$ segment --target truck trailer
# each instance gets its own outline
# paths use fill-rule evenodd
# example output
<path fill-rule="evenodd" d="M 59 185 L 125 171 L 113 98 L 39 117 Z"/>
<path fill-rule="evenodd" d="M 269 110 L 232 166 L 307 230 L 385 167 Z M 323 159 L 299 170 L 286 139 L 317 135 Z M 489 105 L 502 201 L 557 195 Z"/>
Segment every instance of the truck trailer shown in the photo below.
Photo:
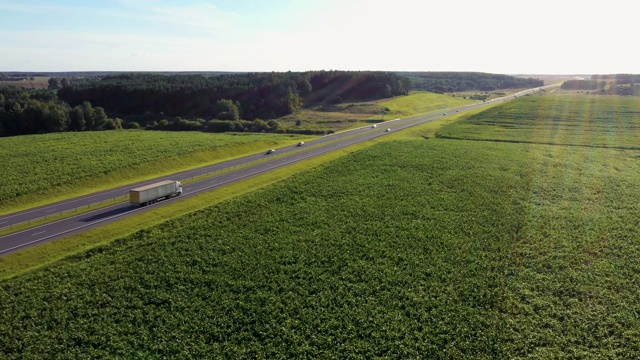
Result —
<path fill-rule="evenodd" d="M 182 194 L 182 184 L 178 181 L 167 180 L 129 190 L 130 202 L 135 205 L 143 206 L 155 203 L 159 200 L 171 198 Z"/>

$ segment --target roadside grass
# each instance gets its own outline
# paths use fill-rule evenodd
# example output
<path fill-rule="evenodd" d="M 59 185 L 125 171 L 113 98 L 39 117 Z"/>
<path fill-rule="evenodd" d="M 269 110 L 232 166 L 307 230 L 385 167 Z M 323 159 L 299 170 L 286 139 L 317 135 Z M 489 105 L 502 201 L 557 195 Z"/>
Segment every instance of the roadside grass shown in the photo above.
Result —
<path fill-rule="evenodd" d="M 460 96 L 438 94 L 427 92 L 413 92 L 409 95 L 404 97 L 398 97 L 380 102 L 380 106 L 389 108 L 390 112 L 385 116 L 389 118 L 398 117 L 406 117 L 429 112 L 441 109 L 445 109 L 458 106 L 462 106 L 476 103 L 478 101 L 466 99 Z"/>
<path fill-rule="evenodd" d="M 0 179 L 0 214 L 5 214 L 112 188 L 172 173 L 191 169 L 262 151 L 268 148 L 293 144 L 310 136 L 263 134 L 210 134 L 195 132 L 110 131 L 102 132 L 62 133 L 0 138 L 0 166 L 3 170 L 3 175 Z"/>

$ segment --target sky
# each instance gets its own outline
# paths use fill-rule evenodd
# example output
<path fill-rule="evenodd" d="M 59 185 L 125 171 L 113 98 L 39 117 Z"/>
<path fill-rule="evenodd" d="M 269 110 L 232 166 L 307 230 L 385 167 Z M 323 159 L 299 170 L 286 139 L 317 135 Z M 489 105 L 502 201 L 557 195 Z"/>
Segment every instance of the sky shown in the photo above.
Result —
<path fill-rule="evenodd" d="M 517 1 L 513 0 L 261 0 L 12 0 L 0 0 L 0 71 L 50 72 L 73 71 L 217 71 L 250 72 L 334 70 L 421 71 L 473 71 L 502 74 L 585 74 L 640 73 L 640 63 L 637 59 L 637 14 L 631 0 L 586 1 L 568 0 Z"/>

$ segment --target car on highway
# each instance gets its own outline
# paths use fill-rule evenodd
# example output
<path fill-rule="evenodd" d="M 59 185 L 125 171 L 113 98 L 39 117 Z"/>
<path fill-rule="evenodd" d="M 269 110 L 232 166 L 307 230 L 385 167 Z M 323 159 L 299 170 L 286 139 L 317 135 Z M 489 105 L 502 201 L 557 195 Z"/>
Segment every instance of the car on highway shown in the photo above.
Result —
<path fill-rule="evenodd" d="M 304 145 L 304 143 L 305 142 L 301 141 L 295 146 L 299 147 Z"/>
<path fill-rule="evenodd" d="M 388 128 L 387 127 L 386 132 L 390 132 L 391 130 L 392 129 Z"/>
<path fill-rule="evenodd" d="M 274 149 L 270 149 L 265 153 L 267 154 L 271 154 L 275 152 L 275 150 Z"/>
<path fill-rule="evenodd" d="M 372 128 L 376 128 L 377 126 L 378 125 L 374 124 L 373 123 Z"/>
<path fill-rule="evenodd" d="M 446 111 L 445 113 L 442 114 L 444 115 L 442 116 L 447 115 Z"/>

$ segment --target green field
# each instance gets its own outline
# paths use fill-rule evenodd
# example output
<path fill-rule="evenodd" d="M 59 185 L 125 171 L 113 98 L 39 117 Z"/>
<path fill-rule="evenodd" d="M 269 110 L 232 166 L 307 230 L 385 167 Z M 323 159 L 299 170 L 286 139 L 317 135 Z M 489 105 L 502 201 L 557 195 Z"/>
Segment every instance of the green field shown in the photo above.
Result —
<path fill-rule="evenodd" d="M 278 121 L 288 128 L 294 126 L 297 120 L 301 122 L 300 128 L 335 130 L 343 130 L 355 128 L 366 125 L 372 122 L 382 122 L 382 109 L 388 109 L 384 116 L 384 121 L 412 116 L 438 110 L 477 103 L 474 101 L 465 99 L 461 96 L 454 96 L 425 92 L 412 92 L 411 95 L 376 101 L 359 103 L 348 103 L 336 105 L 330 105 L 302 110 L 297 113 L 280 118 Z"/>
<path fill-rule="evenodd" d="M 525 96 L 472 117 L 467 121 L 451 124 L 438 132 L 441 137 L 464 139 L 522 142 L 533 142 L 537 143 L 635 149 L 640 149 L 640 97 L 556 96 Z"/>
<path fill-rule="evenodd" d="M 3 170 L 3 175 L 0 179 L 0 215 L 144 180 L 222 161 L 309 139 L 311 136 L 276 134 L 238 133 L 232 134 L 212 134 L 197 132 L 174 132 L 128 130 L 122 131 L 68 133 L 58 133 L 0 138 L 0 166 Z M 386 120 L 432 111 L 446 107 L 463 105 L 471 102 L 460 98 L 423 92 L 377 102 L 348 104 L 332 107 L 327 111 L 306 110 L 292 118 L 286 117 L 278 120 L 284 124 L 293 125 L 297 119 L 304 118 L 303 128 L 322 129 L 337 131 L 364 126 L 369 121 L 379 121 L 381 109 L 387 107 L 392 111 L 386 115 Z"/>
<path fill-rule="evenodd" d="M 211 134 L 196 132 L 160 132 L 136 130 L 126 131 L 115 131 L 71 133 L 58 133 L 0 138 L 0 166 L 2 173 L 0 180 L 0 214 L 46 202 L 68 198 L 158 176 L 257 152 L 280 145 L 291 144 L 308 137 L 270 134 Z"/>
<path fill-rule="evenodd" d="M 614 136 L 624 143 L 601 147 L 564 145 L 579 140 L 585 126 L 578 115 L 565 118 L 558 114 L 580 114 L 578 103 L 590 107 L 591 98 L 556 99 L 548 98 L 511 102 L 440 130 L 447 133 L 484 140 L 430 139 L 398 133 L 380 143 L 261 190 L 135 234 L 98 249 L 0 283 L 0 348 L 5 358 L 71 357 L 174 358 L 428 358 L 503 359 L 596 358 L 627 359 L 640 357 L 640 226 L 640 152 L 621 148 L 633 142 L 633 134 Z M 615 98 L 600 102 L 600 117 L 583 115 L 588 122 L 614 122 L 627 100 Z M 514 114 L 503 118 L 511 130 L 496 136 L 497 113 L 516 107 L 531 135 L 524 140 Z M 540 114 L 563 121 L 560 137 L 548 138 L 553 121 L 535 123 Z M 424 125 L 424 134 L 430 134 L 434 124 Z M 560 104 L 550 111 L 549 103 Z"/>

